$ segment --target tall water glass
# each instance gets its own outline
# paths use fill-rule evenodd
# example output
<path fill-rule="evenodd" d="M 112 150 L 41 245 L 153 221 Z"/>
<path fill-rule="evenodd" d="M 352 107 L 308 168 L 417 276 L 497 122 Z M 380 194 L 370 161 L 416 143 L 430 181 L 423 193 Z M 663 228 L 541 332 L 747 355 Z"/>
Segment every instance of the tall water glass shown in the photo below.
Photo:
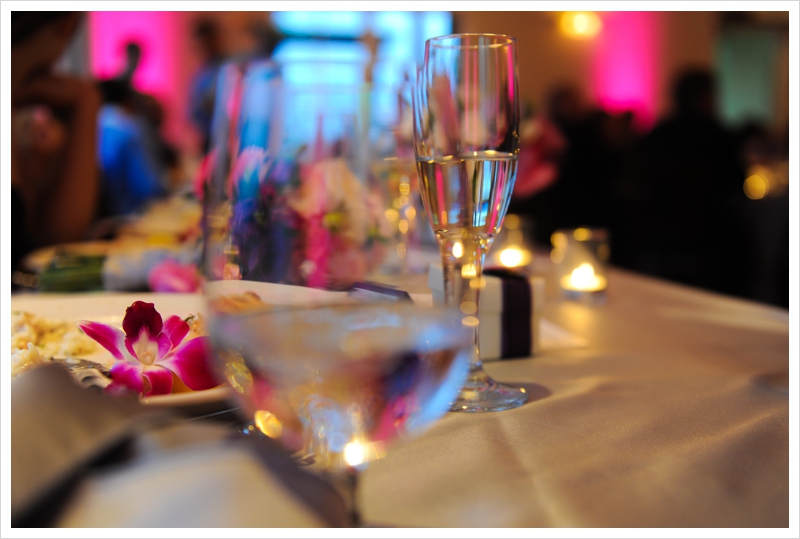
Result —
<path fill-rule="evenodd" d="M 519 103 L 516 60 L 516 40 L 510 36 L 487 34 L 457 34 L 429 39 L 426 43 L 424 64 L 418 73 L 414 97 L 414 142 L 420 190 L 428 217 L 438 240 L 442 256 L 445 286 L 445 302 L 463 313 L 462 323 L 473 328 L 474 354 L 468 378 L 451 410 L 456 411 L 479 412 L 497 411 L 518 407 L 528 400 L 523 389 L 497 383 L 484 371 L 480 358 L 478 335 L 478 302 L 485 256 L 502 225 L 514 186 L 519 148 Z"/>

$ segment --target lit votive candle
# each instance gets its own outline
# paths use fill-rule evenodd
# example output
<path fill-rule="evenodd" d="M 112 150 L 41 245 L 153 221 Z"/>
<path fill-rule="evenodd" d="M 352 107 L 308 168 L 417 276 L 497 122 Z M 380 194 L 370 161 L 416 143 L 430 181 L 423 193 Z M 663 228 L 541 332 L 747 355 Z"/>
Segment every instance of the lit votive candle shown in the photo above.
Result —
<path fill-rule="evenodd" d="M 605 302 L 605 292 L 608 286 L 607 271 L 605 264 L 609 256 L 607 231 L 600 229 L 579 228 L 574 230 L 558 230 L 552 236 L 553 247 L 551 258 L 555 266 L 555 277 L 566 298 L 588 304 L 600 304 Z"/>
<path fill-rule="evenodd" d="M 561 287 L 567 290 L 579 292 L 594 292 L 604 290 L 607 284 L 607 280 L 604 276 L 596 274 L 593 266 L 589 263 L 582 263 L 579 267 L 575 268 L 569 275 L 566 275 L 561 278 Z"/>
<path fill-rule="evenodd" d="M 526 266 L 530 264 L 532 257 L 531 253 L 526 249 L 516 246 L 509 246 L 502 250 L 498 255 L 498 259 L 501 265 L 507 268 L 517 268 Z"/>
<path fill-rule="evenodd" d="M 508 213 L 503 223 L 503 227 L 494 242 L 493 248 L 487 257 L 487 266 L 497 266 L 524 271 L 529 268 L 533 260 L 533 253 L 528 244 L 525 231 L 528 231 L 527 235 L 531 236 L 530 229 L 532 225 L 527 218 Z"/>

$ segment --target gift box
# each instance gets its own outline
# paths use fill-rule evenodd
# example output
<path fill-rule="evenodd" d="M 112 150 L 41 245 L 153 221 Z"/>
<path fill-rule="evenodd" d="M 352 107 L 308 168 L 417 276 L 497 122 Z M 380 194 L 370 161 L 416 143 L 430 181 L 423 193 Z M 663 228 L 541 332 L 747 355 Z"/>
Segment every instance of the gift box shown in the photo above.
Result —
<path fill-rule="evenodd" d="M 481 359 L 485 361 L 500 360 L 535 356 L 539 350 L 541 314 L 544 302 L 544 279 L 538 276 L 530 277 L 511 270 L 491 268 L 483 273 L 484 285 L 481 289 L 479 300 L 479 332 Z M 441 264 L 430 264 L 428 286 L 431 290 L 434 303 L 444 303 L 444 284 Z"/>

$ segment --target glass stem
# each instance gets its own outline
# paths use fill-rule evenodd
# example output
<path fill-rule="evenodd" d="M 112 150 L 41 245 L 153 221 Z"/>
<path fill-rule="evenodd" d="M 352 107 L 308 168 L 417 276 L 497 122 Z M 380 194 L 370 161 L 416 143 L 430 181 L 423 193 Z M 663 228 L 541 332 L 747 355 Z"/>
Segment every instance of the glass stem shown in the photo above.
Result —
<path fill-rule="evenodd" d="M 348 509 L 348 519 L 351 527 L 363 527 L 363 522 L 361 516 L 360 507 L 358 501 L 358 488 L 359 472 L 355 470 L 348 470 L 344 475 L 342 482 L 345 499 Z"/>
<path fill-rule="evenodd" d="M 479 325 L 479 301 L 480 291 L 483 285 L 482 274 L 487 247 L 478 240 L 461 240 L 454 242 L 444 242 L 442 250 L 444 286 L 445 290 L 445 304 L 460 309 L 465 315 L 464 321 L 471 326 L 473 334 L 473 352 L 470 367 L 469 374 L 464 386 L 465 390 L 478 389 L 486 386 L 490 379 L 483 369 L 480 354 Z"/>

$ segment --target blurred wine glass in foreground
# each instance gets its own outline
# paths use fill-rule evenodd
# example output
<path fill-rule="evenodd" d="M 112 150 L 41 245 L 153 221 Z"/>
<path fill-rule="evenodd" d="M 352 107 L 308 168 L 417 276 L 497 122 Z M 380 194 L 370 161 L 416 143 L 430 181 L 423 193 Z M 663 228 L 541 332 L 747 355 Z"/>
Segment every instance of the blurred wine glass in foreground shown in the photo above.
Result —
<path fill-rule="evenodd" d="M 478 335 L 478 301 L 484 260 L 495 236 L 501 228 L 515 183 L 519 145 L 519 102 L 516 63 L 516 41 L 510 36 L 486 34 L 457 34 L 429 39 L 426 43 L 424 64 L 418 74 L 414 98 L 414 140 L 420 190 L 429 220 L 437 237 L 442 255 L 446 304 L 463 312 L 463 324 L 472 328 L 474 336 L 474 358 L 467 381 L 452 409 L 456 411 L 479 412 L 506 410 L 523 404 L 528 400 L 524 390 L 495 382 L 484 370 L 480 358 Z"/>
<path fill-rule="evenodd" d="M 463 331 L 458 313 L 442 309 L 421 309 L 410 303 L 385 304 L 381 303 L 264 310 L 242 314 L 216 315 L 210 325 L 219 371 L 229 382 L 259 430 L 296 453 L 297 459 L 340 485 L 349 499 L 352 525 L 359 525 L 361 521 L 355 492 L 357 475 L 372 461 L 384 456 L 388 444 L 396 438 L 415 435 L 429 426 L 447 411 L 465 379 L 469 363 L 470 334 Z"/>
<path fill-rule="evenodd" d="M 375 219 L 383 217 L 384 205 L 373 201 L 364 179 L 369 160 L 364 153 L 364 88 L 358 80 L 348 80 L 348 74 L 363 71 L 336 64 L 307 65 L 317 75 L 324 69 L 338 70 L 340 84 L 330 85 L 289 83 L 287 73 L 297 66 L 258 62 L 226 65 L 220 82 L 209 183 L 204 188 L 205 230 L 204 266 L 208 324 L 216 370 L 229 383 L 256 428 L 294 453 L 297 461 L 339 483 L 351 503 L 351 523 L 361 524 L 355 493 L 357 475 L 369 462 L 383 456 L 388 444 L 396 438 L 419 433 L 443 414 L 455 398 L 468 370 L 470 337 L 461 322 L 460 313 L 443 308 L 419 308 L 411 302 L 358 303 L 347 291 L 369 271 Z"/>

